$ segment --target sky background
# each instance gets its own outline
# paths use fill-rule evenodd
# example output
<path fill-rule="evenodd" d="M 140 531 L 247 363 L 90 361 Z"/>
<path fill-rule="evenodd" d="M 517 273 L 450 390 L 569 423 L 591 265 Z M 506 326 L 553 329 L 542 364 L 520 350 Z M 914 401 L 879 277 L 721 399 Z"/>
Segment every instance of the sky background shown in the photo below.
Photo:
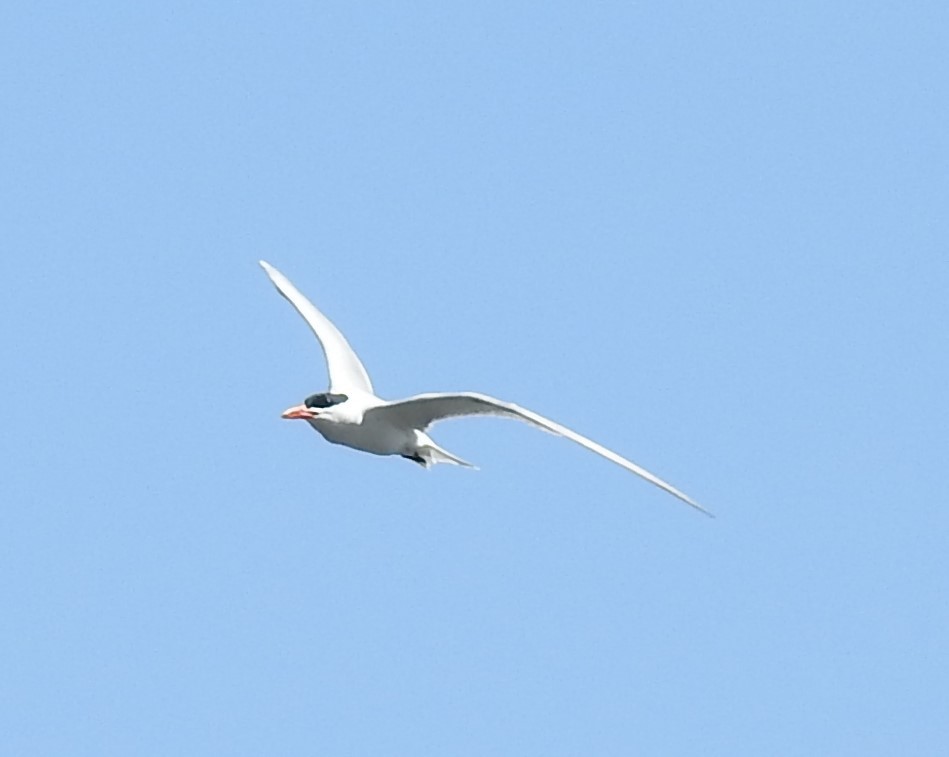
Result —
<path fill-rule="evenodd" d="M 946 491 L 949 412 L 949 7 L 944 2 L 504 3 L 12 3 L 0 10 L 0 355 L 0 753 L 12 755 L 932 755 L 949 744 L 949 513 Z M 541 412 L 619 451 L 681 488 L 718 514 L 714 521 L 570 442 L 506 420 L 472 419 L 437 426 L 434 438 L 481 469 L 421 468 L 332 446 L 279 412 L 327 385 L 317 342 L 256 265 L 261 257 L 276 265 L 337 323 L 359 353 L 384 398 L 438 390 L 481 390 Z"/>

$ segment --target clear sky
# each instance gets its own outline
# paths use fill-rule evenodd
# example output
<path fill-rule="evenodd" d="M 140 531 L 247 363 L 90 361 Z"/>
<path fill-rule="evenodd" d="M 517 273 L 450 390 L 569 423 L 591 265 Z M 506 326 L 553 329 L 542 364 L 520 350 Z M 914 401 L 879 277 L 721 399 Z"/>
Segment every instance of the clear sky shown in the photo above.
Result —
<path fill-rule="evenodd" d="M 943 2 L 523 3 L 14 2 L 0 12 L 1 466 L 0 485 L 0 753 L 12 755 L 936 755 L 949 744 L 949 400 L 949 7 Z M 432 436 L 481 470 L 419 466 L 335 447 L 279 412 L 327 384 L 318 344 L 256 264 L 263 257 L 282 269 L 349 337 L 385 398 L 439 390 L 480 390 L 519 403 L 586 433 L 671 481 L 717 513 L 714 521 L 570 442 L 510 421 L 477 418 L 438 425 Z"/>

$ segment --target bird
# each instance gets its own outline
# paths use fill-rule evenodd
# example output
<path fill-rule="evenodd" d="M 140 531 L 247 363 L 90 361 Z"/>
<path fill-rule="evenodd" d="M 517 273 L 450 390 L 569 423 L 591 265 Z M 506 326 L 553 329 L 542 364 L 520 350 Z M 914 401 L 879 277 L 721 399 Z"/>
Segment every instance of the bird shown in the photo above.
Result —
<path fill-rule="evenodd" d="M 426 468 L 442 462 L 472 468 L 472 464 L 440 447 L 426 432 L 436 422 L 457 417 L 485 415 L 516 419 L 556 435 L 564 437 L 626 469 L 710 517 L 712 513 L 680 490 L 633 462 L 592 440 L 556 422 L 518 405 L 476 392 L 425 393 L 394 401 L 387 401 L 376 395 L 364 365 L 336 326 L 301 293 L 282 273 L 262 259 L 259 263 L 277 290 L 296 310 L 313 332 L 323 349 L 329 380 L 329 391 L 312 394 L 302 402 L 283 411 L 281 418 L 304 420 L 329 442 L 380 456 L 398 455 Z"/>

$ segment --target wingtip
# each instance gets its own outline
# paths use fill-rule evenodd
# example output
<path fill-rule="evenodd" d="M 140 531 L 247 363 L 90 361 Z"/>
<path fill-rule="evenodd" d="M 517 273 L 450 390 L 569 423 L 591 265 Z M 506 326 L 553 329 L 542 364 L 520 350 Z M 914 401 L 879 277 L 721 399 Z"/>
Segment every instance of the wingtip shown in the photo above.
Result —
<path fill-rule="evenodd" d="M 282 274 L 275 268 L 265 260 L 258 260 L 259 264 L 271 281 L 273 283 L 280 288 L 279 280 L 283 278 Z"/>
<path fill-rule="evenodd" d="M 690 499 L 686 500 L 685 501 L 694 508 L 710 518 L 715 519 L 716 517 L 714 513 L 700 505 L 696 502 Z"/>
<path fill-rule="evenodd" d="M 698 511 L 711 518 L 715 518 L 716 517 L 714 513 L 704 507 L 687 495 L 676 489 L 668 490 L 667 491 L 672 494 L 678 499 Z"/>

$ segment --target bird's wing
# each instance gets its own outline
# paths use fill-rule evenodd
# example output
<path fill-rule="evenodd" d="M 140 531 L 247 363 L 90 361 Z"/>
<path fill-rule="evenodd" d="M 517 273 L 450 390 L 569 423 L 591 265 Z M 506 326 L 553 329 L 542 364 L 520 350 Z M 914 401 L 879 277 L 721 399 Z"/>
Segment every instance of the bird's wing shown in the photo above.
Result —
<path fill-rule="evenodd" d="M 517 405 L 509 403 L 478 393 L 428 393 L 380 405 L 365 412 L 367 417 L 374 413 L 378 419 L 400 427 L 407 427 L 423 430 L 435 422 L 454 417 L 476 415 L 493 415 L 519 419 L 547 431 L 564 437 L 598 454 L 645 479 L 656 486 L 708 515 L 712 514 L 681 491 L 629 460 L 593 441 L 555 422 Z"/>
<path fill-rule="evenodd" d="M 259 262 L 281 295 L 290 302 L 311 328 L 324 350 L 330 382 L 330 391 L 343 393 L 353 390 L 359 390 L 372 394 L 372 386 L 368 375 L 361 362 L 339 330 L 281 273 L 265 261 Z"/>

